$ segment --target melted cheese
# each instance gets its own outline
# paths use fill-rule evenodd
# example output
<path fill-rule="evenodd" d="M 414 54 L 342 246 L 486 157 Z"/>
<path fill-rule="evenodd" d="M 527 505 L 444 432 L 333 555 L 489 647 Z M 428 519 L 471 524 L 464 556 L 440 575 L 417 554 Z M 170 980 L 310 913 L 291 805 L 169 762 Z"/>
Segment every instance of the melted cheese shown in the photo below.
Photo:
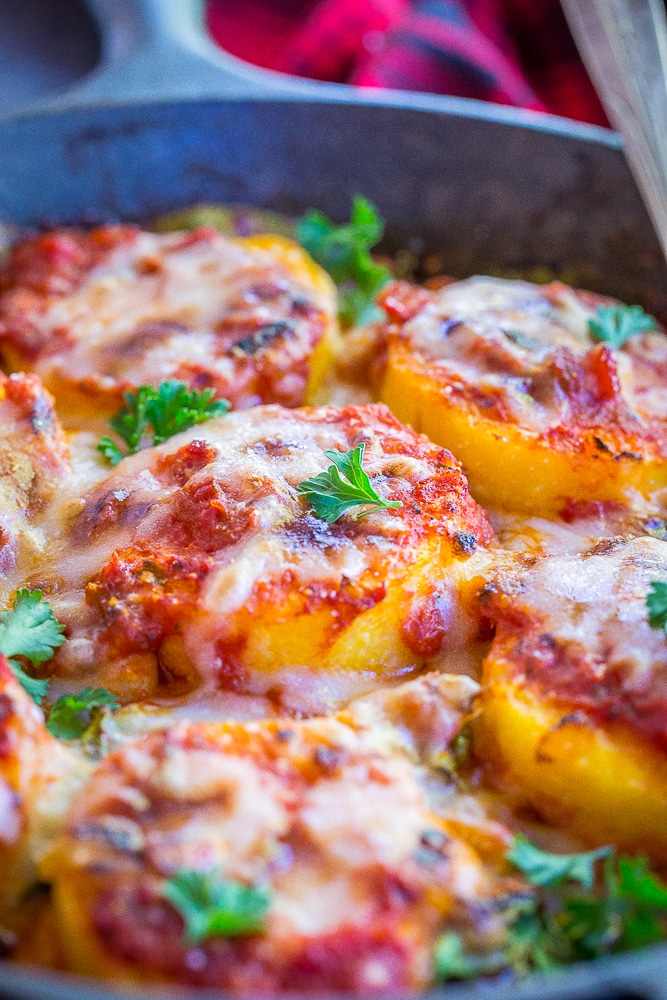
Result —
<path fill-rule="evenodd" d="M 474 550 L 491 536 L 489 522 L 468 494 L 465 481 L 452 457 L 397 423 L 383 407 L 290 411 L 275 407 L 230 414 L 127 459 L 86 493 L 81 507 L 63 493 L 59 533 L 52 539 L 49 560 L 58 571 L 44 569 L 30 581 L 46 590 L 55 613 L 67 624 L 69 640 L 53 660 L 57 675 L 113 688 L 126 700 L 158 695 L 159 669 L 189 675 L 189 689 L 202 681 L 210 694 L 220 688 L 259 696 L 283 691 L 294 709 L 309 711 L 345 700 L 383 674 L 388 680 L 420 667 L 447 648 L 448 633 L 461 650 L 475 632 L 457 598 L 481 571 Z M 328 468 L 327 450 L 345 451 L 362 441 L 367 443 L 364 465 L 379 495 L 401 501 L 402 507 L 356 519 L 354 510 L 332 525 L 316 518 L 295 486 Z"/>
<path fill-rule="evenodd" d="M 661 330 L 635 336 L 619 349 L 595 342 L 587 326 L 604 300 L 589 293 L 576 292 L 557 282 L 547 286 L 475 277 L 431 293 L 397 282 L 381 294 L 390 321 L 379 331 L 384 347 L 376 367 L 381 397 L 397 416 L 454 451 L 464 464 L 474 491 L 486 505 L 537 515 L 554 515 L 570 503 L 591 500 L 629 503 L 635 495 L 659 508 L 664 499 L 667 440 L 664 382 L 667 371 L 667 340 Z"/>
<path fill-rule="evenodd" d="M 69 816 L 67 830 L 48 862 L 72 967 L 127 982 L 140 978 L 234 988 L 354 988 L 372 992 L 422 986 L 430 975 L 432 939 L 450 920 L 492 946 L 503 923 L 493 916 L 496 898 L 505 891 L 498 867 L 510 833 L 487 816 L 485 862 L 466 841 L 461 794 L 424 776 L 423 763 L 448 746 L 469 710 L 476 686 L 466 678 L 431 677 L 355 704 L 343 715 L 297 723 L 285 721 L 219 725 L 181 725 L 151 736 L 107 758 Z M 220 868 L 227 878 L 270 886 L 271 901 L 263 934 L 235 941 L 206 940 L 193 949 L 183 942 L 181 920 L 161 896 L 161 886 L 176 870 Z M 456 836 L 448 831 L 448 818 L 459 816 Z M 144 934 L 149 906 L 153 932 Z M 476 815 L 475 838 L 484 824 Z M 404 722 L 397 730 L 390 718 Z"/>
<path fill-rule="evenodd" d="M 353 332 L 339 348 L 336 369 L 327 370 L 335 310 L 331 285 L 295 246 L 272 238 L 233 242 L 207 231 L 159 236 L 120 226 L 91 232 L 57 232 L 20 244 L 0 279 L 0 336 L 8 363 L 39 371 L 56 393 L 59 413 L 76 432 L 65 442 L 49 398 L 34 375 L 2 379 L 0 408 L 0 558 L 5 604 L 14 586 L 41 587 L 67 630 L 68 643 L 55 654 L 49 698 L 98 684 L 116 691 L 126 705 L 102 722 L 101 752 L 111 751 L 80 793 L 91 766 L 46 733 L 42 715 L 0 663 L 0 923 L 24 933 L 30 911 L 15 902 L 35 878 L 53 879 L 55 906 L 18 956 L 60 962 L 58 947 L 37 941 L 62 931 L 70 968 L 120 982 L 169 981 L 241 991 L 328 989 L 367 993 L 419 988 L 431 982 L 433 937 L 450 927 L 481 952 L 502 942 L 503 859 L 511 841 L 509 830 L 492 817 L 528 808 L 549 822 L 555 850 L 608 842 L 666 860 L 667 645 L 646 618 L 646 594 L 652 579 L 667 579 L 666 542 L 635 535 L 663 531 L 667 352 L 663 333 L 643 334 L 615 353 L 592 343 L 587 325 L 601 299 L 563 287 L 475 278 L 432 292 L 396 285 L 384 295 L 390 323 Z M 334 404 L 296 412 L 269 405 L 215 420 L 107 468 L 96 453 L 97 421 L 117 406 L 124 389 L 173 377 L 213 388 L 242 408 L 264 400 Z M 180 869 L 213 867 L 238 880 L 270 884 L 273 902 L 263 936 L 185 946 L 180 916 L 161 897 L 162 882 Z M 356 520 L 352 511 L 331 526 L 314 517 L 295 487 L 328 467 L 327 449 L 343 451 L 365 441 L 364 465 L 377 492 L 404 505 Z M 447 778 L 442 756 L 471 715 L 480 767 L 472 793 Z M 455 458 L 369 403 L 378 387 L 395 413 L 461 454 L 475 497 L 488 503 L 496 539 Z M 441 673 L 398 683 L 425 668 L 481 675 L 482 684 Z"/>
<path fill-rule="evenodd" d="M 513 798 L 531 806 L 547 819 L 595 843 L 610 841 L 628 850 L 647 851 L 660 860 L 667 857 L 667 793 L 667 646 L 663 629 L 650 627 L 646 598 L 652 582 L 667 580 L 667 543 L 653 538 L 602 539 L 588 552 L 548 557 L 520 556 L 497 575 L 483 593 L 485 609 L 497 632 L 483 670 L 483 688 L 477 732 L 478 750 L 501 786 L 512 789 Z"/>
<path fill-rule="evenodd" d="M 209 229 L 163 236 L 126 227 L 108 227 L 88 233 L 72 230 L 57 231 L 19 245 L 4 275 L 5 292 L 0 297 L 0 340 L 9 365 L 34 370 L 58 398 L 62 418 L 73 428 L 89 427 L 92 420 L 120 408 L 123 392 L 143 384 L 155 385 L 177 378 L 198 389 L 210 387 L 238 408 L 269 401 L 296 406 L 305 402 L 311 376 L 322 377 L 313 356 L 321 341 L 336 336 L 334 289 L 329 279 L 296 245 L 279 237 L 232 241 Z"/>

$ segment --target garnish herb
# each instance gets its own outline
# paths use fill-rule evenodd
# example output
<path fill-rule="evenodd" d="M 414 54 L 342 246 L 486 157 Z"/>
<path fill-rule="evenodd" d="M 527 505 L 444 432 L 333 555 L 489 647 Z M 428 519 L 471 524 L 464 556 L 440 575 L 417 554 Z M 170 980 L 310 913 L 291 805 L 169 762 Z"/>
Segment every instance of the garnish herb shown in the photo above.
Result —
<path fill-rule="evenodd" d="M 371 485 L 369 477 L 362 467 L 365 445 L 363 441 L 355 448 L 344 453 L 325 450 L 325 454 L 333 463 L 325 472 L 299 483 L 297 489 L 313 507 L 315 515 L 331 524 L 340 518 L 345 512 L 351 508 L 363 505 L 373 505 L 353 516 L 357 519 L 379 510 L 402 507 L 401 501 L 389 501 L 378 495 Z"/>
<path fill-rule="evenodd" d="M 503 950 L 482 955 L 466 951 L 458 934 L 445 933 L 435 942 L 434 961 L 439 978 L 468 978 L 474 975 L 496 973 L 509 967 L 519 974 L 556 968 L 565 964 L 641 947 L 664 940 L 667 930 L 667 885 L 649 872 L 646 858 L 618 856 L 611 847 L 575 855 L 555 855 L 541 850 L 521 837 L 517 837 L 507 857 L 537 891 L 512 898 L 507 908 L 508 934 Z"/>
<path fill-rule="evenodd" d="M 540 891 L 532 901 L 524 900 L 511 930 L 508 958 L 517 971 L 527 971 L 533 968 L 548 968 L 575 961 L 640 947 L 664 939 L 667 928 L 667 886 L 649 872 L 646 858 L 618 856 L 610 847 L 580 855 L 553 856 L 534 848 L 536 855 L 527 850 L 525 841 L 518 839 L 508 857 Z M 599 864 L 597 881 L 593 868 Z"/>
<path fill-rule="evenodd" d="M 17 656 L 36 666 L 52 658 L 55 649 L 65 642 L 64 627 L 54 616 L 49 604 L 42 600 L 42 591 L 22 589 L 17 591 L 11 609 L 0 612 L 0 652 L 7 657 L 10 666 L 20 684 L 37 704 L 41 703 L 48 690 L 48 680 L 35 679 L 26 673 Z"/>
<path fill-rule="evenodd" d="M 317 210 L 309 210 L 297 224 L 297 239 L 310 254 L 332 277 L 339 289 L 339 315 L 342 323 L 345 327 L 368 322 L 382 315 L 374 303 L 376 295 L 392 276 L 389 270 L 373 260 L 369 250 L 381 239 L 384 229 L 384 223 L 374 206 L 364 197 L 358 195 L 354 197 L 350 223 L 337 225 Z"/>
<path fill-rule="evenodd" d="M 569 854 L 553 854 L 542 850 L 522 836 L 517 836 L 506 858 L 523 873 L 533 886 L 546 886 L 555 885 L 567 880 L 575 881 L 589 889 L 593 886 L 595 879 L 595 863 L 612 853 L 612 848 L 604 847 L 587 853 Z"/>
<path fill-rule="evenodd" d="M 461 936 L 455 932 L 449 931 L 440 936 L 435 943 L 433 955 L 437 980 L 457 979 L 462 980 L 474 978 L 481 975 L 498 972 L 505 964 L 503 955 L 499 953 L 480 954 L 466 951 Z"/>
<path fill-rule="evenodd" d="M 50 733 L 57 738 L 68 740 L 83 738 L 95 724 L 105 708 L 113 711 L 118 708 L 118 702 L 115 696 L 107 690 L 102 688 L 96 689 L 85 688 L 77 694 L 64 695 L 55 702 L 49 714 L 46 726 Z"/>
<path fill-rule="evenodd" d="M 140 386 L 136 392 L 124 393 L 125 406 L 109 421 L 111 427 L 128 447 L 124 453 L 110 437 L 102 437 L 98 444 L 98 451 L 114 466 L 123 458 L 140 450 L 143 442 L 147 440 L 154 445 L 159 444 L 178 433 L 229 411 L 230 405 L 225 399 L 213 400 L 214 391 L 209 388 L 202 391 L 188 389 L 187 384 L 177 381 L 165 381 L 156 389 L 147 385 Z"/>
<path fill-rule="evenodd" d="M 595 341 L 608 343 L 611 347 L 619 348 L 633 336 L 643 332 L 654 331 L 657 326 L 653 317 L 648 314 L 638 305 L 630 306 L 598 306 L 596 313 L 596 318 L 588 321 L 589 332 Z"/>
<path fill-rule="evenodd" d="M 651 589 L 646 598 L 646 603 L 648 614 L 648 620 L 651 627 L 655 629 L 667 631 L 667 583 L 659 581 L 652 581 L 650 584 Z"/>
<path fill-rule="evenodd" d="M 163 896 L 180 913 L 185 923 L 185 938 L 188 943 L 193 944 L 215 937 L 231 937 L 262 932 L 270 901 L 270 894 L 268 888 L 248 885 L 240 882 L 224 879 L 218 870 L 203 872 L 192 870 L 183 870 L 167 881 L 163 888 Z"/>

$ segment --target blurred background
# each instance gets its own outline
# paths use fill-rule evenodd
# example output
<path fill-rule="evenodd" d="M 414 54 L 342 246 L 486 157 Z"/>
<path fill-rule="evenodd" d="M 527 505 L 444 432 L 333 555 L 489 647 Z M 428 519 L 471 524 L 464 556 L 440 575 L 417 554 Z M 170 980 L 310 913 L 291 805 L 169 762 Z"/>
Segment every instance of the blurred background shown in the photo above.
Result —
<path fill-rule="evenodd" d="M 557 114 L 604 126 L 607 120 L 574 46 L 558 0 L 208 0 L 207 21 L 210 34 L 223 48 L 248 61 L 274 70 L 325 81 L 456 95 Z M 83 0 L 0 0 L 0 114 L 20 111 L 35 100 L 64 91 L 96 66 L 100 53 L 99 37 Z"/>

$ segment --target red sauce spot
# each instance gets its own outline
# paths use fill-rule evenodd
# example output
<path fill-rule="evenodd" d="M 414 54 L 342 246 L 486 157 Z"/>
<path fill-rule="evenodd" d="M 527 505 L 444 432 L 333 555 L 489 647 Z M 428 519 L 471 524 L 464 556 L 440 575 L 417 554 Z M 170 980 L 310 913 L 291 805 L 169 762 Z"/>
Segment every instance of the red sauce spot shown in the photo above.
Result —
<path fill-rule="evenodd" d="M 439 593 L 433 593 L 413 606 L 402 626 L 401 633 L 403 640 L 410 650 L 417 655 L 426 659 L 435 656 L 442 648 L 447 631 L 451 623 L 453 610 L 451 600 L 447 595 Z"/>
<path fill-rule="evenodd" d="M 218 480 L 210 476 L 203 479 L 195 478 L 189 480 L 173 498 L 171 516 L 165 535 L 178 551 L 191 546 L 200 552 L 213 553 L 238 542 L 253 529 L 257 521 L 256 513 L 248 501 L 233 499 Z"/>
<path fill-rule="evenodd" d="M 152 966 L 175 972 L 182 954 L 183 921 L 179 914 L 148 885 L 121 885 L 107 889 L 99 894 L 93 905 L 92 917 L 93 923 L 102 940 L 111 953 L 126 961 Z"/>
<path fill-rule="evenodd" d="M 216 676 L 218 685 L 221 690 L 242 693 L 248 690 L 249 677 L 247 668 L 242 664 L 241 658 L 246 643 L 245 639 L 240 639 L 234 642 L 225 642 L 221 641 L 217 643 L 218 664 Z"/>
<path fill-rule="evenodd" d="M 375 606 L 386 596 L 387 582 L 377 580 L 377 573 L 369 572 L 356 580 L 333 578 L 329 581 L 323 580 L 314 581 L 301 588 L 295 586 L 295 577 L 292 570 L 287 569 L 278 575 L 259 582 L 255 587 L 246 604 L 246 611 L 253 616 L 275 615 L 277 608 L 284 614 L 292 616 L 311 614 L 322 608 L 328 608 L 332 614 L 329 629 L 331 639 L 350 624 L 360 613 Z"/>
<path fill-rule="evenodd" d="M 13 746 L 13 742 L 11 734 L 9 730 L 9 723 L 15 714 L 13 702 L 9 695 L 2 693 L 0 695 L 0 756 L 7 756 L 12 752 Z"/>
<path fill-rule="evenodd" d="M 339 990 L 365 996 L 384 994 L 413 986 L 414 959 L 410 946 L 400 931 L 398 915 L 388 915 L 375 921 L 368 928 L 351 925 L 318 937 L 294 936 L 287 954 L 269 939 L 258 936 L 210 939 L 190 949 L 183 943 L 183 919 L 160 895 L 154 887 L 146 884 L 115 884 L 99 894 L 93 905 L 92 918 L 95 929 L 108 952 L 121 960 L 160 971 L 181 983 L 242 992 L 256 991 L 266 993 L 290 990 L 301 992 Z"/>
<path fill-rule="evenodd" d="M 434 297 L 425 289 L 407 282 L 399 281 L 393 281 L 388 284 L 379 295 L 377 301 L 391 320 L 399 322 L 406 322 L 418 314 Z"/>
<path fill-rule="evenodd" d="M 212 226 L 203 225 L 192 230 L 184 232 L 174 242 L 171 248 L 171 252 L 176 252 L 187 249 L 200 243 L 206 243 L 215 242 L 220 239 L 220 233 Z"/>
<path fill-rule="evenodd" d="M 311 991 L 338 990 L 364 996 L 384 995 L 413 986 L 411 972 L 413 959 L 408 945 L 393 922 L 388 919 L 384 925 L 366 928 L 352 926 L 312 939 L 305 939 L 295 958 L 282 970 L 279 986 L 283 990 Z"/>
<path fill-rule="evenodd" d="M 100 614 L 106 641 L 118 652 L 148 652 L 157 649 L 167 636 L 178 631 L 180 626 L 192 613 L 197 602 L 202 585 L 211 568 L 210 560 L 202 555 L 178 555 L 133 547 L 115 552 L 100 573 L 86 587 L 86 602 Z"/>
<path fill-rule="evenodd" d="M 40 315 L 49 298 L 57 298 L 70 294 L 79 287 L 92 268 L 99 265 L 116 246 L 130 245 L 135 241 L 139 229 L 129 226 L 110 226 L 87 232 L 63 229 L 46 233 L 21 242 L 13 249 L 8 265 L 0 274 L 0 292 L 5 292 L 0 299 L 0 335 L 5 337 L 30 358 L 35 358 L 50 338 L 49 332 L 40 330 L 31 318 L 31 314 Z"/>
<path fill-rule="evenodd" d="M 569 524 L 579 520 L 595 519 L 602 520 L 609 516 L 613 516 L 622 513 L 624 508 L 620 502 L 614 501 L 584 500 L 575 500 L 569 497 L 558 514 L 564 522 Z"/>
<path fill-rule="evenodd" d="M 156 477 L 167 484 L 181 487 L 196 473 L 212 462 L 218 455 L 217 449 L 201 439 L 194 439 L 174 453 L 160 456 L 154 468 Z"/>
<path fill-rule="evenodd" d="M 595 723 L 623 722 L 641 736 L 653 742 L 662 750 L 667 750 L 667 677 L 654 672 L 643 680 L 633 679 L 622 665 L 613 668 L 604 658 L 593 657 L 580 643 L 560 641 L 548 632 L 540 632 L 533 620 L 532 630 L 527 625 L 518 638 L 503 627 L 498 640 L 503 657 L 511 666 L 512 674 L 545 697 L 563 705 L 570 711 L 580 711 Z"/>

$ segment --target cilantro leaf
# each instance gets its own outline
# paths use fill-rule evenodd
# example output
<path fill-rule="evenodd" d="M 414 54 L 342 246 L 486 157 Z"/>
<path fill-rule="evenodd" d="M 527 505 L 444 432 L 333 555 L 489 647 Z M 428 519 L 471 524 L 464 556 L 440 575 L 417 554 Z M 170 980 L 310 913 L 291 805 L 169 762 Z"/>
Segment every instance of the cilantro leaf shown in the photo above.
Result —
<path fill-rule="evenodd" d="M 173 436 L 213 417 L 224 415 L 231 408 L 227 400 L 214 400 L 214 391 L 209 388 L 202 391 L 188 389 L 187 384 L 177 381 L 165 381 L 157 389 L 148 385 L 141 385 L 136 392 L 124 393 L 125 406 L 109 421 L 111 427 L 128 448 L 124 453 L 110 437 L 102 437 L 98 443 L 97 449 L 111 465 L 116 465 L 124 456 L 136 453 L 148 438 L 153 446 L 162 443 Z"/>
<path fill-rule="evenodd" d="M 631 337 L 640 333 L 655 330 L 657 325 L 653 317 L 649 315 L 638 305 L 630 306 L 622 305 L 620 306 L 598 306 L 596 313 L 596 318 L 588 321 L 589 332 L 595 341 L 608 343 L 611 347 L 618 348 L 627 342 Z"/>
<path fill-rule="evenodd" d="M 299 483 L 297 489 L 313 507 L 315 515 L 331 524 L 340 518 L 350 508 L 362 505 L 372 505 L 367 509 L 356 514 L 357 519 L 378 510 L 401 507 L 401 501 L 389 501 L 379 496 L 372 486 L 369 478 L 362 466 L 365 445 L 364 441 L 355 448 L 344 453 L 325 450 L 325 454 L 333 463 L 325 472 Z M 341 472 L 346 478 L 341 478 Z"/>
<path fill-rule="evenodd" d="M 167 881 L 163 888 L 163 896 L 180 913 L 185 923 L 185 938 L 188 943 L 197 943 L 213 937 L 232 937 L 261 932 L 270 902 L 269 890 L 264 887 L 246 885 L 240 882 L 224 879 L 219 871 L 200 872 L 193 870 L 183 870 Z"/>
<path fill-rule="evenodd" d="M 508 860 L 523 873 L 531 884 L 537 886 L 545 886 L 557 884 L 566 880 L 576 881 L 586 888 L 592 888 L 595 878 L 595 862 L 611 854 L 611 848 L 605 847 L 590 852 L 574 854 L 553 854 L 542 850 L 522 836 L 516 836 L 512 847 L 507 856 Z"/>
<path fill-rule="evenodd" d="M 648 620 L 651 627 L 655 629 L 661 629 L 667 632 L 667 583 L 659 581 L 652 581 L 650 584 L 651 589 L 647 595 L 646 599 L 646 603 L 648 614 Z"/>
<path fill-rule="evenodd" d="M 390 271 L 373 260 L 369 250 L 381 239 L 385 225 L 373 205 L 364 196 L 354 196 L 350 223 L 337 226 L 320 211 L 309 210 L 297 224 L 297 239 L 309 253 L 332 277 L 339 288 L 339 315 L 343 326 L 369 322 L 382 314 L 373 303 L 377 294 L 391 278 Z"/>
<path fill-rule="evenodd" d="M 0 652 L 8 658 L 9 665 L 20 683 L 35 702 L 40 704 L 48 689 L 48 681 L 31 678 L 14 657 L 20 656 L 36 666 L 54 656 L 54 650 L 65 642 L 64 627 L 54 616 L 48 603 L 42 600 L 42 591 L 22 589 L 17 591 L 11 609 L 0 612 Z"/>
<path fill-rule="evenodd" d="M 64 695 L 57 700 L 51 709 L 46 725 L 50 733 L 57 738 L 68 740 L 82 738 L 94 722 L 95 710 L 106 707 L 113 711 L 118 708 L 118 702 L 115 696 L 107 690 L 102 688 L 96 689 L 86 688 L 77 694 Z"/>

